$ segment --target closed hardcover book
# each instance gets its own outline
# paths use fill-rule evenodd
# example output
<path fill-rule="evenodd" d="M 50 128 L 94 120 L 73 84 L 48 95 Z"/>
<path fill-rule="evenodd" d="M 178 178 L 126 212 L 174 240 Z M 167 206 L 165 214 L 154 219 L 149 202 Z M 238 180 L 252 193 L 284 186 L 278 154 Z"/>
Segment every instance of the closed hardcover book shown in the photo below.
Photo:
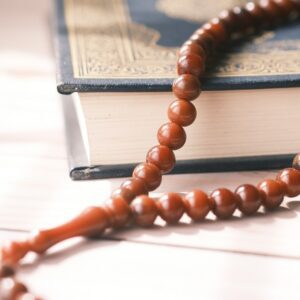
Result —
<path fill-rule="evenodd" d="M 70 166 L 70 174 L 73 179 L 86 179 L 129 176 L 135 164 L 145 159 L 147 149 L 156 144 L 156 132 L 159 125 L 168 121 L 165 110 L 174 99 L 171 90 L 171 84 L 176 75 L 176 64 L 178 48 L 200 25 L 223 9 L 244 1 L 164 0 L 101 0 L 56 0 L 56 51 L 58 62 L 57 85 L 63 99 Z M 274 30 L 233 42 L 232 46 L 222 53 L 221 58 L 212 61 L 207 67 L 207 73 L 203 82 L 203 94 L 194 102 L 198 113 L 196 122 L 185 130 L 188 138 L 185 146 L 175 153 L 178 162 L 172 173 L 267 169 L 279 168 L 290 164 L 292 157 L 300 148 L 298 120 L 300 83 L 300 23 L 293 23 Z"/>

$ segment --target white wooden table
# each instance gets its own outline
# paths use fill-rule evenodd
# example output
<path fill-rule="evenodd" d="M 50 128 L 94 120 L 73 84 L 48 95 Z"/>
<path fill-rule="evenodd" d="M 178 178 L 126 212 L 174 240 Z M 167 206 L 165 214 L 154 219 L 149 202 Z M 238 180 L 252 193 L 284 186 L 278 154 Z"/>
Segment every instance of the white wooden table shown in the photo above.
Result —
<path fill-rule="evenodd" d="M 299 231 L 300 225 L 300 206 L 299 199 L 285 199 L 283 207 L 275 213 L 267 215 L 261 213 L 252 218 L 241 218 L 237 215 L 230 221 L 215 221 L 211 219 L 206 222 L 187 226 L 185 220 L 178 226 L 164 228 L 161 223 L 151 230 L 128 230 L 114 234 L 110 240 L 93 242 L 76 239 L 53 249 L 48 256 L 40 258 L 32 264 L 28 262 L 23 266 L 20 277 L 38 294 L 47 299 L 167 299 L 299 299 L 300 255 Z M 86 206 L 103 201 L 121 180 L 106 180 L 86 182 L 72 182 L 68 177 L 60 103 L 56 93 L 54 62 L 51 49 L 51 37 L 49 33 L 49 1 L 0 1 L 0 81 L 1 87 L 0 108 L 0 241 L 21 237 L 34 228 L 54 225 L 77 213 Z M 242 173 L 183 175 L 167 176 L 159 191 L 177 190 L 184 191 L 198 186 L 208 190 L 222 185 L 233 189 L 238 183 L 255 182 L 262 178 L 274 176 L 274 172 L 244 172 Z"/>

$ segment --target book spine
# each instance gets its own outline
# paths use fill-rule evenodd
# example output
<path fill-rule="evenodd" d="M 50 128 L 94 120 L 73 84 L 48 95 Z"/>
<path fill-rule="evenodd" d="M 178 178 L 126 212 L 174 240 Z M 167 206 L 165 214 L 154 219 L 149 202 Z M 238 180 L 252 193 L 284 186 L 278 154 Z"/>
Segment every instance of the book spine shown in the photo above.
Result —
<path fill-rule="evenodd" d="M 286 154 L 282 155 L 254 156 L 245 157 L 213 158 L 208 159 L 188 160 L 178 161 L 176 166 L 170 174 L 204 173 L 221 172 L 247 171 L 260 170 L 271 170 L 284 168 L 291 165 L 293 158 L 296 154 Z M 138 163 L 130 164 L 99 166 L 81 167 L 70 168 L 70 177 L 74 180 L 83 180 L 98 179 L 115 178 L 130 177 L 133 169 Z"/>

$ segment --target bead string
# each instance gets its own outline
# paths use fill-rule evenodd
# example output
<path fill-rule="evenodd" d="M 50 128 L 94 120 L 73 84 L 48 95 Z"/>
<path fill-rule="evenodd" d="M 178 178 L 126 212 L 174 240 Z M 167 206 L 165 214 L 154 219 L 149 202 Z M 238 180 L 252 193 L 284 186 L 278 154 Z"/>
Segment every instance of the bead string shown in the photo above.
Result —
<path fill-rule="evenodd" d="M 2 300 L 25 300 L 42 299 L 31 294 L 27 287 L 15 278 L 16 268 L 22 258 L 30 252 L 41 254 L 54 245 L 64 240 L 77 236 L 89 237 L 102 234 L 108 229 L 116 229 L 128 225 L 131 221 L 140 226 L 147 227 L 152 226 L 158 215 L 168 224 L 173 224 L 179 221 L 185 212 L 193 221 L 199 221 L 205 218 L 209 211 L 213 212 L 217 218 L 229 219 L 237 208 L 245 215 L 254 214 L 262 204 L 266 210 L 272 210 L 280 206 L 285 196 L 294 197 L 300 194 L 300 154 L 295 156 L 292 167 L 280 171 L 275 179 L 265 179 L 256 186 L 248 184 L 241 185 L 233 192 L 225 188 L 219 188 L 213 191 L 208 196 L 203 190 L 194 190 L 184 195 L 177 193 L 166 193 L 158 199 L 150 198 L 148 193 L 161 185 L 162 175 L 171 171 L 175 164 L 175 158 L 174 151 L 182 147 L 187 139 L 184 127 L 191 125 L 194 121 L 197 113 L 192 101 L 199 97 L 201 90 L 200 80 L 204 73 L 207 61 L 213 58 L 214 54 L 233 38 L 273 27 L 287 21 L 292 21 L 298 18 L 300 14 L 300 0 L 262 0 L 257 3 L 249 2 L 244 6 L 222 11 L 218 17 L 212 19 L 197 30 L 193 34 L 183 45 L 180 50 L 177 65 L 178 78 L 174 80 L 172 89 L 176 99 L 168 108 L 168 117 L 170 121 L 160 127 L 157 134 L 158 144 L 148 151 L 145 162 L 135 167 L 131 178 L 122 183 L 119 189 L 115 190 L 108 201 L 100 206 L 89 207 L 74 219 L 60 226 L 51 229 L 38 231 L 29 236 L 26 240 L 11 242 L 1 248 L 0 287 L 0 295 Z"/>

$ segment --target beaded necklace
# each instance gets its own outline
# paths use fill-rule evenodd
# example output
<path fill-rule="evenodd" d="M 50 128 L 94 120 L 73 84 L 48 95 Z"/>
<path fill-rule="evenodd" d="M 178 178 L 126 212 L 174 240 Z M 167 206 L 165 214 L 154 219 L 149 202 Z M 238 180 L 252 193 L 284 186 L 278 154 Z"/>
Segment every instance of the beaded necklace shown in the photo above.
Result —
<path fill-rule="evenodd" d="M 175 158 L 174 151 L 182 147 L 187 139 L 184 127 L 191 125 L 196 117 L 196 109 L 192 102 L 201 94 L 201 85 L 200 80 L 204 73 L 206 62 L 234 36 L 241 36 L 276 26 L 297 19 L 300 14 L 300 0 L 261 0 L 257 3 L 249 2 L 243 7 L 237 6 L 230 10 L 222 11 L 218 17 L 212 19 L 195 32 L 181 47 L 177 64 L 178 77 L 173 81 L 173 92 L 177 100 L 170 104 L 168 111 L 169 122 L 160 127 L 157 134 L 158 144 L 149 150 L 146 157 L 146 162 L 140 164 L 133 169 L 132 177 L 121 184 L 120 188 L 114 191 L 108 201 L 99 206 L 88 207 L 79 216 L 60 226 L 46 230 L 36 231 L 25 240 L 12 242 L 1 248 L 0 285 L 0 300 L 36 300 L 41 298 L 34 296 L 25 285 L 16 279 L 16 268 L 22 258 L 30 252 L 41 254 L 57 243 L 76 236 L 91 237 L 100 235 L 109 229 L 117 229 L 134 222 L 137 226 L 150 227 L 159 215 L 167 224 L 173 224 L 179 221 L 185 212 L 193 221 L 199 221 L 205 218 L 209 211 L 213 212 L 217 218 L 229 219 L 237 208 L 245 215 L 254 214 L 262 204 L 266 210 L 270 211 L 280 206 L 285 196 L 294 197 L 300 195 L 300 154 L 295 156 L 292 167 L 280 171 L 275 179 L 267 179 L 262 181 L 256 186 L 245 184 L 241 185 L 233 192 L 225 188 L 219 188 L 213 191 L 208 195 L 204 191 L 196 189 L 186 194 L 170 192 L 163 195 L 158 199 L 152 198 L 147 194 L 160 186 L 162 175 L 171 171 L 175 164 Z"/>

